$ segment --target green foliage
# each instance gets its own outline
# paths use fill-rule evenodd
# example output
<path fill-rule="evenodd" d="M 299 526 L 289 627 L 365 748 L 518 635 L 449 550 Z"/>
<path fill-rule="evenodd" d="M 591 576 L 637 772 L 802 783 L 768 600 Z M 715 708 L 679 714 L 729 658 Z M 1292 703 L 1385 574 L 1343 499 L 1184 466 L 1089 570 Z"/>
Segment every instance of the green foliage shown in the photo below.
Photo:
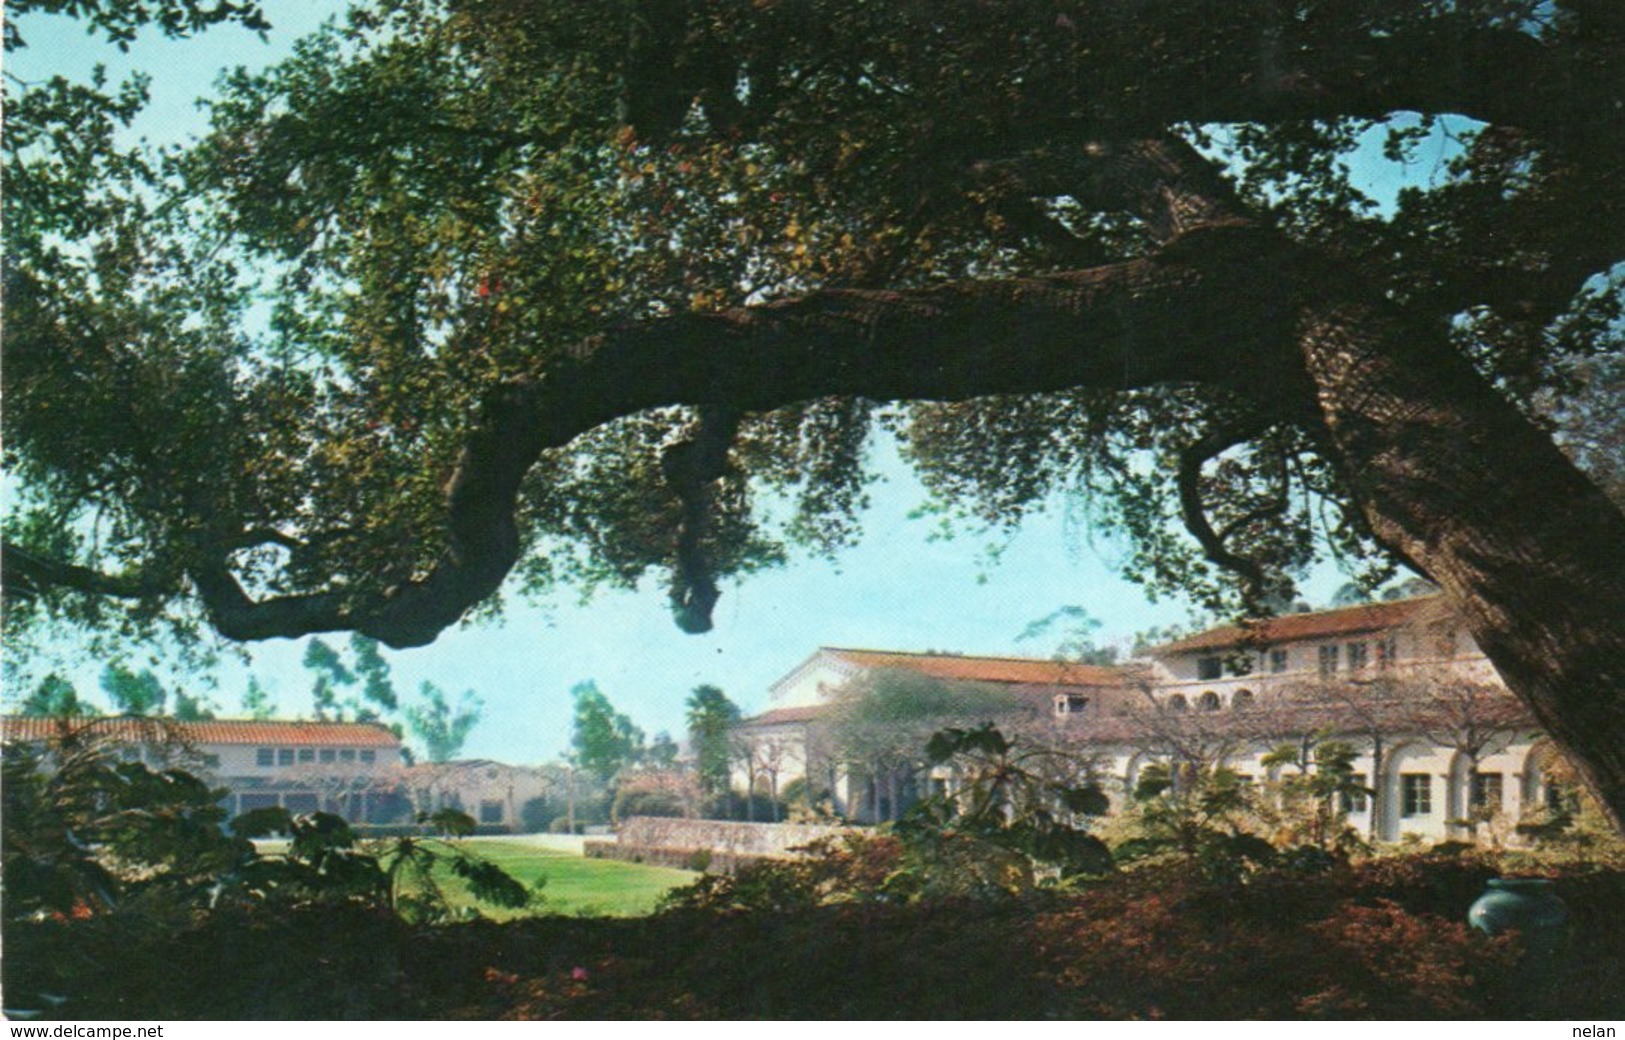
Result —
<path fill-rule="evenodd" d="M 262 720 L 273 718 L 275 711 L 269 693 L 261 684 L 256 676 L 250 675 L 242 699 L 242 709 L 251 719 Z"/>
<path fill-rule="evenodd" d="M 419 818 L 420 825 L 443 838 L 405 836 L 375 843 L 361 843 L 345 821 L 326 812 L 297 817 L 280 808 L 266 808 L 233 819 L 232 827 L 241 837 L 287 836 L 287 852 L 263 855 L 240 871 L 242 882 L 252 890 L 296 903 L 357 901 L 384 906 L 412 921 L 445 921 L 458 914 L 436 875 L 445 869 L 463 880 L 475 901 L 507 909 L 521 909 L 531 904 L 536 894 L 495 865 L 451 840 L 472 834 L 477 829 L 473 818 L 449 808 Z"/>
<path fill-rule="evenodd" d="M 972 729 L 947 729 L 932 736 L 926 751 L 931 764 L 950 769 L 957 788 L 921 801 L 895 825 L 894 832 L 904 845 L 921 891 L 983 893 L 1029 889 L 1040 879 L 1063 881 L 1110 872 L 1115 864 L 1106 843 L 1086 830 L 1086 818 L 1104 814 L 1110 805 L 1099 785 L 1088 779 L 1089 763 L 1072 753 L 1008 738 L 991 724 Z"/>
<path fill-rule="evenodd" d="M 344 664 L 340 654 L 320 638 L 313 638 L 308 643 L 302 660 L 303 666 L 316 673 L 312 688 L 312 703 L 317 718 L 339 717 L 339 705 L 337 690 L 356 684 L 356 675 Z"/>
<path fill-rule="evenodd" d="M 88 31 L 99 33 L 125 51 L 141 29 L 154 25 L 167 37 L 180 37 L 198 32 L 210 26 L 232 22 L 262 33 L 270 27 L 260 3 L 229 0 L 158 0 L 154 2 L 131 2 L 126 0 L 16 0 L 11 5 L 5 29 L 5 47 L 8 51 L 27 45 L 17 31 L 16 21 L 19 16 L 36 12 L 71 16 L 84 22 Z"/>
<path fill-rule="evenodd" d="M 1170 1020 L 1436 1020 L 1618 1020 L 1625 1003 L 1616 981 L 1625 946 L 1625 877 L 1617 869 L 1552 871 L 1578 923 L 1573 959 L 1542 988 L 1515 969 L 1516 942 L 1488 939 L 1462 926 L 1461 911 L 1496 873 L 1498 864 L 1412 856 L 1378 860 L 1314 875 L 1272 875 L 1242 889 L 1209 886 L 1184 869 L 1123 873 L 1083 891 L 1001 901 L 860 899 L 768 912 L 694 908 L 633 921 L 552 915 L 497 924 L 405 927 L 396 919 L 344 906 L 212 914 L 168 932 L 118 932 L 101 919 L 8 925 L 5 965 L 8 1007 L 39 1008 L 46 1017 L 83 1021 L 135 1016 L 151 1019 L 266 1019 L 291 1005 L 316 1018 L 430 1019 L 457 1016 L 535 1020 Z M 539 863 L 623 875 L 647 867 L 550 856 Z M 313 949 L 326 970 L 310 971 Z"/>
<path fill-rule="evenodd" d="M 201 695 L 194 696 L 178 689 L 176 692 L 173 716 L 177 721 L 190 722 L 209 720 L 215 717 L 213 709 L 207 698 Z"/>
<path fill-rule="evenodd" d="M 1188 765 L 1176 766 L 1166 763 L 1150 763 L 1141 770 L 1133 794 L 1134 802 L 1118 827 L 1129 834 L 1112 848 L 1119 863 L 1172 855 L 1215 884 L 1234 884 L 1277 863 L 1278 851 L 1272 843 L 1252 831 L 1258 798 L 1253 785 L 1242 780 L 1234 771 L 1222 767 L 1206 771 Z"/>
<path fill-rule="evenodd" d="M 592 680 L 587 680 L 575 685 L 571 690 L 575 705 L 571 743 L 575 763 L 603 782 L 610 781 L 625 768 L 640 761 L 645 753 L 643 733 L 627 716 L 615 710 L 608 699 Z"/>
<path fill-rule="evenodd" d="M 220 793 L 183 770 L 155 771 L 139 761 L 120 761 L 109 748 L 90 744 L 66 724 L 46 757 L 32 746 L 4 749 L 3 891 L 6 916 L 31 919 L 47 913 L 77 917 L 131 913 L 134 927 L 168 927 L 176 915 L 271 903 L 281 906 L 358 904 L 385 908 L 418 919 L 443 919 L 451 910 L 429 873 L 442 863 L 465 882 L 475 899 L 511 909 L 528 905 L 532 893 L 493 866 L 450 841 L 411 837 L 365 846 L 341 817 L 326 813 L 295 815 L 280 807 L 258 809 L 234 818 L 227 831 Z M 466 815 L 446 810 L 422 821 L 444 835 L 472 834 L 475 823 Z M 251 838 L 286 838 L 284 851 L 257 853 Z"/>
<path fill-rule="evenodd" d="M 617 821 L 636 816 L 667 817 L 682 817 L 687 815 L 682 799 L 675 793 L 670 791 L 644 789 L 623 785 L 616 793 L 611 810 L 611 821 Z"/>
<path fill-rule="evenodd" d="M 295 816 L 282 807 L 267 807 L 242 814 L 230 822 L 236 836 L 247 839 L 284 836 L 289 840 L 286 852 L 262 854 L 240 868 L 239 879 L 245 892 L 291 905 L 356 902 L 395 906 L 389 876 L 376 857 L 359 848 L 353 831 L 341 817 L 326 813 Z"/>
<path fill-rule="evenodd" d="M 1296 771 L 1284 775 L 1278 785 L 1288 816 L 1295 811 L 1308 818 L 1300 838 L 1323 852 L 1333 848 L 1345 853 L 1360 843 L 1358 835 L 1346 825 L 1345 803 L 1357 797 L 1376 798 L 1376 792 L 1357 781 L 1354 765 L 1359 756 L 1357 749 L 1343 741 L 1323 739 L 1313 742 L 1310 762 L 1301 761 L 1302 749 L 1291 745 L 1283 746 L 1260 761 L 1265 766 L 1294 766 Z"/>
<path fill-rule="evenodd" d="M 399 707 L 399 700 L 390 677 L 390 666 L 380 653 L 378 641 L 357 633 L 351 635 L 351 646 L 355 661 L 355 671 L 362 680 L 362 696 L 379 712 L 395 712 Z"/>
<path fill-rule="evenodd" d="M 137 761 L 119 761 L 108 748 L 88 742 L 66 723 L 46 758 L 40 749 L 15 745 L 4 748 L 2 842 L 5 916 L 15 918 L 47 913 L 84 915 L 157 902 L 178 908 L 206 906 L 215 885 L 254 858 L 251 845 L 220 830 L 226 813 L 217 805 L 219 793 L 183 770 L 155 771 Z"/>
<path fill-rule="evenodd" d="M 662 731 L 653 738 L 645 754 L 645 760 L 650 767 L 659 770 L 671 769 L 675 764 L 680 751 L 677 744 L 668 733 Z"/>
<path fill-rule="evenodd" d="M 1080 664 L 1106 666 L 1117 664 L 1118 655 L 1117 648 L 1097 646 L 1092 635 L 1102 627 L 1102 621 L 1091 616 L 1085 608 L 1074 604 L 1058 608 L 1045 617 L 1028 624 L 1016 638 L 1017 642 L 1037 639 L 1061 627 L 1061 638 L 1052 654 L 1056 659 Z"/>
<path fill-rule="evenodd" d="M 471 691 L 465 691 L 455 709 L 447 702 L 444 692 L 432 683 L 425 680 L 419 691 L 420 704 L 408 705 L 405 711 L 409 729 L 423 744 L 430 762 L 444 762 L 456 758 L 471 731 L 483 716 L 483 702 Z"/>
<path fill-rule="evenodd" d="M 730 740 L 730 731 L 740 717 L 740 710 L 718 687 L 703 683 L 692 690 L 686 702 L 686 718 L 690 745 L 701 784 L 712 795 L 726 791 L 730 784 L 733 755 Z"/>
<path fill-rule="evenodd" d="M 1327 79 L 1315 114 L 1236 111 L 1233 124 L 1212 123 L 1213 87 L 1255 83 L 1260 47 L 1304 62 L 1515 27 L 1552 53 L 1600 63 L 1594 13 L 1533 3 L 1242 5 L 1218 15 L 1177 4 L 1104 20 L 1022 2 L 996 23 L 978 6 L 692 3 L 631 19 L 616 5 L 366 3 L 263 74 L 228 73 L 211 99 L 209 137 L 171 156 L 116 141 L 145 103 L 145 85 L 51 81 L 8 86 L 8 443 L 22 490 L 6 534 L 31 550 L 95 567 L 120 586 L 127 609 L 52 591 L 7 620 L 126 621 L 133 634 L 196 628 L 200 617 L 178 604 L 188 571 L 229 558 L 248 589 L 353 596 L 359 608 L 425 571 L 447 548 L 442 483 L 493 388 L 564 362 L 571 345 L 620 322 L 685 315 L 827 287 L 917 288 L 957 277 L 1034 276 L 1146 254 L 1152 235 L 1125 207 L 1069 188 L 1098 142 L 1178 134 L 1213 155 L 1262 214 L 1457 334 L 1464 354 L 1522 402 L 1609 374 L 1579 363 L 1618 354 L 1618 285 L 1588 283 L 1615 255 L 1596 243 L 1608 181 L 1535 131 L 1453 125 L 1444 111 L 1371 116 L 1365 95 Z M 1100 538 L 1124 543 L 1122 568 L 1157 591 L 1193 592 L 1203 605 L 1235 607 L 1239 598 L 1194 544 L 1178 536 L 1177 458 L 1206 430 L 1251 417 L 1230 392 L 1182 385 L 1118 394 L 987 395 L 884 411 L 858 400 L 819 400 L 744 419 L 701 546 L 716 575 L 744 574 L 784 559 L 793 545 L 828 554 L 856 537 L 872 430 L 892 425 L 950 521 L 1006 530 L 1060 494 L 1085 502 Z M 682 510 L 662 472 L 662 452 L 696 420 L 691 408 L 621 418 L 541 461 L 521 489 L 519 570 L 528 587 L 630 585 L 652 570 L 673 570 Z M 1377 555 L 1350 488 L 1309 431 L 1280 425 L 1227 453 L 1201 473 L 1202 497 L 1233 550 L 1270 568 L 1268 598 L 1282 599 L 1317 558 Z M 21 11 L 60 11 L 122 47 L 142 25 L 179 36 L 222 22 L 264 28 L 255 3 L 30 1 Z M 1425 144 L 1443 158 L 1382 206 L 1355 182 L 1386 140 L 1387 173 L 1403 173 Z M 1490 291 L 1506 281 L 1539 286 L 1540 302 Z M 780 518 L 759 507 L 764 489 L 794 503 Z M 105 516 L 107 539 L 84 539 L 76 523 Z M 271 301 L 268 332 L 248 312 L 253 299 Z M 1546 269 L 1574 255 L 1586 269 L 1552 276 Z M 1607 105 L 1576 102 L 1588 122 Z M 1469 284 L 1491 299 L 1454 299 Z"/>
<path fill-rule="evenodd" d="M 110 698 L 117 713 L 141 716 L 162 714 L 168 695 L 158 677 L 148 668 L 136 673 L 118 663 L 111 663 L 104 667 L 100 680 L 101 689 Z"/>
<path fill-rule="evenodd" d="M 59 675 L 52 673 L 42 678 L 18 708 L 20 715 L 38 717 L 77 717 L 98 714 L 94 706 L 80 700 L 73 684 Z"/>

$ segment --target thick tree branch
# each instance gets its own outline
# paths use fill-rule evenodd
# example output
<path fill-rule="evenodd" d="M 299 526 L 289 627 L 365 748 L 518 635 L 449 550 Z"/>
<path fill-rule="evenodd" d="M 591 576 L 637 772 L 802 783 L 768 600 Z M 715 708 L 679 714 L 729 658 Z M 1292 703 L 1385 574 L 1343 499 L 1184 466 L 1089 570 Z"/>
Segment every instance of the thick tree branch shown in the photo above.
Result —
<path fill-rule="evenodd" d="M 1242 227 L 1184 235 L 1162 257 L 1041 278 L 950 284 L 918 291 L 826 291 L 793 300 L 710 315 L 686 315 L 614 331 L 586 342 L 542 379 L 509 384 L 489 399 L 447 487 L 448 552 L 426 576 L 365 600 L 333 593 L 251 600 L 223 566 L 200 568 L 191 575 L 215 624 L 230 638 L 259 639 L 353 627 L 392 646 L 424 645 L 497 589 L 518 558 L 520 540 L 514 513 L 520 482 L 539 455 L 609 421 L 656 407 L 723 403 L 737 411 L 763 411 L 821 396 L 953 400 L 999 393 L 1039 393 L 1084 386 L 1127 388 L 1174 382 L 1244 383 L 1282 402 L 1303 401 L 1309 389 L 1292 374 L 1288 301 L 1279 295 L 1281 257 L 1274 238 Z"/>
<path fill-rule="evenodd" d="M 1442 588 L 1479 646 L 1548 732 L 1572 757 L 1618 825 L 1625 823 L 1625 635 L 1616 620 L 1625 616 L 1625 558 L 1598 548 L 1625 545 L 1625 516 L 1558 451 L 1549 437 L 1495 391 L 1433 328 L 1369 293 L 1356 293 L 1340 283 L 1345 271 L 1310 260 L 1301 274 L 1313 291 L 1305 298 L 1298 339 L 1321 406 L 1326 456 L 1336 462 L 1374 534 Z"/>
<path fill-rule="evenodd" d="M 6 541 L 0 548 L 0 587 L 6 598 L 35 596 L 49 588 L 63 588 L 91 595 L 114 598 L 137 599 L 165 595 L 174 591 L 172 584 L 143 575 L 110 575 L 93 569 L 48 558 Z"/>

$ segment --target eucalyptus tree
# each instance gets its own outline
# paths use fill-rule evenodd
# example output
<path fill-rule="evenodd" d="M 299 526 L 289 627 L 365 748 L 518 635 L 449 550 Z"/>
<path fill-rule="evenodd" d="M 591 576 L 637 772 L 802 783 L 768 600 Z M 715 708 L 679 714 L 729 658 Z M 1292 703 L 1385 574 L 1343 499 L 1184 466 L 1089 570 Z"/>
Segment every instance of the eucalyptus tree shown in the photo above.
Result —
<path fill-rule="evenodd" d="M 657 0 L 616 3 L 400 0 L 364 6 L 265 75 L 228 74 L 198 147 L 161 158 L 119 147 L 112 130 L 140 102 L 139 91 L 45 83 L 17 89 L 8 110 L 6 440 L 21 498 L 6 525 L 5 579 L 14 627 L 48 617 L 212 627 L 241 641 L 350 629 L 396 647 L 422 644 L 493 599 L 511 573 L 524 588 L 621 583 L 664 572 L 679 626 L 706 629 L 721 583 L 805 549 L 832 553 L 858 532 L 868 437 L 888 425 L 941 501 L 969 518 L 1009 526 L 1057 490 L 1087 497 L 1095 523 L 1126 538 L 1130 576 L 1238 612 L 1289 599 L 1292 579 L 1327 551 L 1412 570 L 1437 583 L 1490 658 L 1620 821 L 1625 807 L 1625 516 L 1563 453 L 1534 411 L 1617 357 L 1625 189 L 1625 22 L 1600 0 L 1289 0 L 883 4 Z M 72 6 L 114 35 L 155 11 L 168 32 L 196 28 L 196 4 Z M 1350 171 L 1378 154 L 1415 175 L 1394 198 L 1373 198 Z M 242 320 L 258 298 L 270 299 L 269 332 Z M 758 504 L 791 500 L 773 521 Z"/>

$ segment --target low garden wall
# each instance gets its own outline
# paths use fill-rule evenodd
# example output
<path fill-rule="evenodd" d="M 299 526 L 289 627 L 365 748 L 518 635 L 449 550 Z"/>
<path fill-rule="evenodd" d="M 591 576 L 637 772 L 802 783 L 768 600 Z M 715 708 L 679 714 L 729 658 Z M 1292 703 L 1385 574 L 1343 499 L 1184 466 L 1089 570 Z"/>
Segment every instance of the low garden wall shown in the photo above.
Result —
<path fill-rule="evenodd" d="M 633 817 L 621 821 L 615 841 L 586 841 L 584 852 L 589 857 L 618 859 L 686 869 L 728 874 L 742 865 L 762 859 L 779 859 L 795 857 L 797 849 L 824 838 L 831 838 L 853 832 L 852 828 L 840 826 L 683 819 L 679 818 Z"/>

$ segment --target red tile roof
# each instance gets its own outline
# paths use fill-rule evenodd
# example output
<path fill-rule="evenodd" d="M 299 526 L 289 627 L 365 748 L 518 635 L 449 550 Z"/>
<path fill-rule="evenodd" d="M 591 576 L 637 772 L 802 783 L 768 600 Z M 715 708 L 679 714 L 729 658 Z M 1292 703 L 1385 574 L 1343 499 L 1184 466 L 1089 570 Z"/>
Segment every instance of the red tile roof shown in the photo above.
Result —
<path fill-rule="evenodd" d="M 1123 672 L 1115 667 L 1084 665 L 1052 660 L 1008 657 L 986 657 L 825 647 L 823 651 L 863 668 L 911 670 L 937 679 L 995 683 L 1058 686 L 1122 686 L 1128 682 Z"/>
<path fill-rule="evenodd" d="M 1151 652 L 1156 655 L 1206 649 L 1217 649 L 1248 645 L 1264 645 L 1313 638 L 1392 629 L 1415 623 L 1445 620 L 1450 616 L 1441 596 L 1433 595 L 1402 600 L 1365 604 L 1330 610 L 1284 615 L 1249 623 L 1220 626 L 1153 648 Z"/>
<path fill-rule="evenodd" d="M 830 704 L 813 705 L 772 709 L 744 720 L 748 724 L 754 726 L 765 726 L 803 722 L 819 717 L 830 710 Z"/>
<path fill-rule="evenodd" d="M 134 742 L 173 740 L 193 745 L 216 744 L 396 748 L 400 740 L 382 724 L 267 720 L 213 720 L 185 723 L 171 719 L 119 716 L 71 720 L 66 723 L 74 731 L 116 740 Z M 0 716 L 0 733 L 6 741 L 46 741 L 60 735 L 63 720 L 51 718 Z"/>

